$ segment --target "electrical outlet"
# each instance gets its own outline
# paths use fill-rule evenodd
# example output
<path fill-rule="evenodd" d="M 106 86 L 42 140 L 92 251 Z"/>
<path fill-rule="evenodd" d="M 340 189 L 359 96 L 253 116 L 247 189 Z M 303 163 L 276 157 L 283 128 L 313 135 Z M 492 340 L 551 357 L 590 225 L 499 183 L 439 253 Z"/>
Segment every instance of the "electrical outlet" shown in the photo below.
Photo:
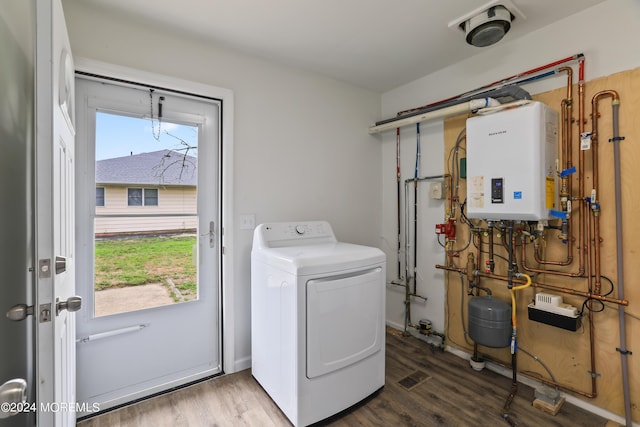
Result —
<path fill-rule="evenodd" d="M 239 227 L 240 229 L 249 230 L 253 230 L 255 227 L 255 215 L 253 214 L 243 214 L 245 215 L 240 215 L 239 220 L 240 224 Z"/>

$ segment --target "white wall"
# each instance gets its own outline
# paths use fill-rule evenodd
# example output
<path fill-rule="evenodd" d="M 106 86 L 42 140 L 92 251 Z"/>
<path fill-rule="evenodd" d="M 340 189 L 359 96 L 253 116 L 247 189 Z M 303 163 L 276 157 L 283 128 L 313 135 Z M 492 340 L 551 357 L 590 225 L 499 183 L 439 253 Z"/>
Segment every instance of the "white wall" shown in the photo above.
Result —
<path fill-rule="evenodd" d="M 171 33 L 166 29 L 123 16 L 115 16 L 78 1 L 64 1 L 64 7 L 73 51 L 75 56 L 234 90 L 234 207 L 236 228 L 240 214 L 255 214 L 257 222 L 320 219 L 329 220 L 340 240 L 378 247 L 381 226 L 380 157 L 380 140 L 367 134 L 367 127 L 380 117 L 380 95 L 332 80 L 218 48 L 210 43 Z M 226 283 L 235 293 L 233 307 L 224 307 L 234 313 L 235 347 L 235 369 L 250 367 L 250 257 L 252 231 L 235 229 L 233 246 L 225 248 L 234 255 L 234 283 Z"/>
<path fill-rule="evenodd" d="M 486 48 L 471 58 L 383 94 L 382 107 L 384 118 L 394 117 L 397 112 L 451 97 L 506 77 L 579 53 L 584 53 L 586 60 L 585 80 L 589 80 L 640 66 L 640 50 L 637 45 L 640 35 L 640 3 L 636 0 L 610 0 L 516 40 L 505 39 L 491 48 Z M 427 305 L 416 301 L 412 306 L 412 320 L 416 322 L 423 317 L 432 320 L 435 329 L 442 331 L 444 327 L 444 290 L 443 275 L 435 271 L 433 265 L 443 262 L 443 253 L 435 240 L 432 224 L 444 221 L 443 203 L 437 208 L 424 209 L 420 217 L 426 230 L 418 244 L 427 251 L 419 260 L 419 273 L 418 292 L 430 297 Z M 388 244 L 384 248 L 390 261 L 388 272 L 395 273 L 395 264 L 391 263 L 395 257 L 396 228 L 395 151 L 395 131 L 383 134 L 382 154 L 383 192 L 382 198 L 383 238 Z M 428 149 L 423 149 L 423 158 L 435 159 L 432 171 L 443 170 L 443 129 L 432 123 L 433 132 L 429 137 Z M 402 157 L 403 179 L 412 177 L 415 147 L 415 128 L 402 128 Z M 387 321 L 395 326 L 403 325 L 403 293 L 394 287 L 387 292 Z M 566 85 L 566 73 L 561 76 L 522 87 L 532 93 L 537 93 Z M 434 207 L 439 202 L 431 201 Z"/>

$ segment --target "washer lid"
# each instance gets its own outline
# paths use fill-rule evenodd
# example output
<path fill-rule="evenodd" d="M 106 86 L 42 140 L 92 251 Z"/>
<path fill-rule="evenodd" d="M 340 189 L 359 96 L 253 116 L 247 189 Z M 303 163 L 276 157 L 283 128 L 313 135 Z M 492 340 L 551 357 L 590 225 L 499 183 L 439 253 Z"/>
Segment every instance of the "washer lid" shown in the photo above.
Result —
<path fill-rule="evenodd" d="M 367 266 L 384 262 L 386 258 L 385 254 L 377 248 L 341 242 L 304 246 L 270 248 L 252 251 L 252 260 L 264 262 L 269 265 L 297 275 L 304 275 L 335 272 Z"/>

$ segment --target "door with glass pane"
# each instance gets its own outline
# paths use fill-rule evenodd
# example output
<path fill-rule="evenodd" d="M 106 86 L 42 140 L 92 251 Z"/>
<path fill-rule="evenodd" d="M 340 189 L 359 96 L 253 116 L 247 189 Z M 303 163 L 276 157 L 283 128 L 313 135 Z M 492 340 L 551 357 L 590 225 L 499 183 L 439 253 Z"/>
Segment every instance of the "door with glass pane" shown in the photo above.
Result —
<path fill-rule="evenodd" d="M 219 245 L 219 188 L 220 104 L 215 100 L 198 98 L 156 88 L 117 84 L 95 79 L 77 78 L 78 149 L 77 174 L 78 209 L 78 287 L 87 307 L 77 319 L 77 401 L 98 402 L 101 410 L 220 372 Z"/>

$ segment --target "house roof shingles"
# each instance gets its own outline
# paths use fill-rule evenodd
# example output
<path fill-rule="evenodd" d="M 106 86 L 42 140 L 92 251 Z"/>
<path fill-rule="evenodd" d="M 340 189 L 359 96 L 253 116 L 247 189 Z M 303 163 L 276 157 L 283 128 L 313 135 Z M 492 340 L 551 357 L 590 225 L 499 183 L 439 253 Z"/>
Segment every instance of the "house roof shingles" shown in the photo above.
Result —
<path fill-rule="evenodd" d="M 104 184 L 167 185 L 196 186 L 197 182 L 196 168 L 197 164 L 197 158 L 170 150 L 161 150 L 156 152 L 145 153 L 122 157 L 100 160 L 96 162 L 96 184 Z"/>

